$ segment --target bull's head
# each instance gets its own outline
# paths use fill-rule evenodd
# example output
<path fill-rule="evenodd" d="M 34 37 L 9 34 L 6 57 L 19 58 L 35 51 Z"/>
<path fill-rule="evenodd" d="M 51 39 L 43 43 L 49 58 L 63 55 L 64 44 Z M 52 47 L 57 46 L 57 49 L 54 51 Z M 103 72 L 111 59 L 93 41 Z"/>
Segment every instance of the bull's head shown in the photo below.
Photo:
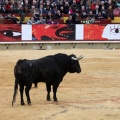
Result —
<path fill-rule="evenodd" d="M 70 54 L 70 61 L 69 72 L 72 73 L 76 72 L 79 73 L 81 72 L 81 68 L 79 63 L 79 59 L 80 61 L 83 57 L 81 54 L 81 56 L 77 58 L 76 56 L 72 54 L 71 56 Z"/>

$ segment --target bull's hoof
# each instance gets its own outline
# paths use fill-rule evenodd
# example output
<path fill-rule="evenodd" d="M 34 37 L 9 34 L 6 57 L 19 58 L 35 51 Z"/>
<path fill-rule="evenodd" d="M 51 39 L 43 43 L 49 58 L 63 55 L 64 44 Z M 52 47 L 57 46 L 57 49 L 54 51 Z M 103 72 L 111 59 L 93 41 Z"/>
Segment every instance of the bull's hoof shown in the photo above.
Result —
<path fill-rule="evenodd" d="M 31 106 L 32 105 L 31 102 L 28 102 L 28 105 Z"/>
<path fill-rule="evenodd" d="M 54 102 L 58 102 L 58 100 L 54 100 Z"/>
<path fill-rule="evenodd" d="M 58 102 L 57 98 L 53 98 L 54 100 L 54 102 Z"/>
<path fill-rule="evenodd" d="M 51 98 L 49 97 L 47 97 L 47 101 L 51 101 Z"/>
<path fill-rule="evenodd" d="M 21 102 L 21 105 L 24 106 L 26 104 L 23 102 Z"/>

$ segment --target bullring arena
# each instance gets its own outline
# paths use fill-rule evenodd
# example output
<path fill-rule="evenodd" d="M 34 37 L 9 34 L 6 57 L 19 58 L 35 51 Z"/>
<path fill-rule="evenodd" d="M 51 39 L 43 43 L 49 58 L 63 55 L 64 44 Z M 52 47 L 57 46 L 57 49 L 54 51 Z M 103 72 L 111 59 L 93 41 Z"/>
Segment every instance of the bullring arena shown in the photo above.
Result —
<path fill-rule="evenodd" d="M 112 48 L 108 49 L 105 44 L 103 47 L 102 45 L 100 50 L 95 47 L 92 50 L 91 47 L 86 46 L 86 49 L 80 48 L 79 47 L 75 49 L 74 47 L 70 49 L 50 49 L 44 50 L 46 49 L 39 50 L 31 49 L 21 50 L 23 49 L 16 50 L 14 46 L 13 49 L 9 45 L 1 46 L 0 55 L 0 113 L 0 119 L 3 120 L 120 120 L 120 50 L 117 43 L 117 49 Z M 57 92 L 58 102 L 56 103 L 52 101 L 46 101 L 46 87 L 44 83 L 39 83 L 37 89 L 32 87 L 30 94 L 32 102 L 32 106 L 27 105 L 23 106 L 20 105 L 20 93 L 18 92 L 17 98 L 14 107 L 11 106 L 12 98 L 13 97 L 14 79 L 13 70 L 17 60 L 26 58 L 27 59 L 31 59 L 40 58 L 50 54 L 54 54 L 57 53 L 75 54 L 78 56 L 82 55 L 85 57 L 79 62 L 83 71 L 79 74 L 76 73 L 72 74 L 68 73 L 64 78 L 62 83 L 60 85 Z M 24 98 L 26 102 L 26 98 L 24 94 Z M 51 48 L 49 45 L 47 48 Z M 36 48 L 35 46 L 32 48 Z"/>

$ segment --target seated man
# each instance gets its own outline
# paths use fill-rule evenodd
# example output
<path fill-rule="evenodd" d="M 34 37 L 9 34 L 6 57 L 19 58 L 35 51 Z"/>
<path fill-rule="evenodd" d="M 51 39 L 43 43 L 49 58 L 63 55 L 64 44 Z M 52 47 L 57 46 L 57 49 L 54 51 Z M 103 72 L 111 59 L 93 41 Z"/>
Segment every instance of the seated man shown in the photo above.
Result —
<path fill-rule="evenodd" d="M 28 25 L 36 24 L 34 18 L 32 16 L 27 22 Z"/>
<path fill-rule="evenodd" d="M 104 16 L 100 13 L 102 12 L 98 12 L 98 13 L 99 14 L 95 15 L 95 19 L 104 19 Z"/>
<path fill-rule="evenodd" d="M 88 16 L 86 19 L 81 22 L 84 24 L 92 24 L 93 23 L 93 19 L 92 21 Z"/>
<path fill-rule="evenodd" d="M 68 19 L 66 20 L 66 24 L 74 24 L 74 21 L 72 19 L 72 15 L 69 15 Z"/>
<path fill-rule="evenodd" d="M 50 20 L 47 20 L 46 24 L 56 24 L 58 23 L 51 18 L 48 19 Z"/>
<path fill-rule="evenodd" d="M 57 12 L 54 17 L 54 19 L 62 19 L 62 13 L 61 15 L 60 10 L 57 10 Z"/>
<path fill-rule="evenodd" d="M 44 20 L 42 14 L 39 18 L 39 20 L 37 20 L 36 24 L 46 24 L 45 18 Z"/>

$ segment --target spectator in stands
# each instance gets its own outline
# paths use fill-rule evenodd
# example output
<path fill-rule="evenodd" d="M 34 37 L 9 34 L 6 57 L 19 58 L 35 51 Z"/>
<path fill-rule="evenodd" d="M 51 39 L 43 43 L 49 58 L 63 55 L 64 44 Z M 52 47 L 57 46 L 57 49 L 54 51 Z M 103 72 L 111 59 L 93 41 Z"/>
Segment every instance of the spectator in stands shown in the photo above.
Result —
<path fill-rule="evenodd" d="M 117 6 L 115 7 L 120 7 L 120 0 L 117 0 L 115 4 Z"/>
<path fill-rule="evenodd" d="M 61 14 L 65 14 L 66 11 L 65 10 L 63 6 L 60 7 L 60 12 Z"/>
<path fill-rule="evenodd" d="M 12 19 L 11 13 L 8 13 L 4 18 L 4 19 L 8 19 L 8 20 Z"/>
<path fill-rule="evenodd" d="M 13 14 L 18 12 L 14 9 L 13 5 L 10 5 L 10 8 L 9 13 L 13 13 Z"/>
<path fill-rule="evenodd" d="M 6 6 L 7 5 L 3 5 L 1 11 L 3 13 L 7 13 Z"/>
<path fill-rule="evenodd" d="M 17 19 L 16 23 L 19 25 L 24 24 L 18 19 Z"/>
<path fill-rule="evenodd" d="M 78 16 L 77 15 L 75 22 L 74 20 L 74 24 L 81 24 L 81 18 Z"/>
<path fill-rule="evenodd" d="M 50 10 L 46 16 L 46 19 L 50 19 L 51 18 L 52 20 L 53 17 L 52 12 L 51 14 Z"/>
<path fill-rule="evenodd" d="M 3 22 L 4 16 L 3 18 L 2 14 L 0 14 L 0 21 L 1 25 Z"/>
<path fill-rule="evenodd" d="M 110 5 L 107 10 L 107 14 L 109 18 L 110 17 L 113 21 L 114 20 L 114 16 L 112 6 Z"/>
<path fill-rule="evenodd" d="M 42 14 L 39 19 L 40 20 L 37 20 L 36 24 L 46 24 L 45 18 L 44 20 Z"/>
<path fill-rule="evenodd" d="M 68 14 L 69 12 L 69 2 L 66 1 L 64 7 L 64 14 Z"/>
<path fill-rule="evenodd" d="M 60 3 L 57 4 L 57 8 L 59 11 L 62 5 L 64 7 L 63 1 L 62 0 L 58 2 Z"/>
<path fill-rule="evenodd" d="M 52 12 L 52 8 L 51 10 L 50 5 L 46 5 L 45 12 L 45 14 L 48 14 L 48 12 Z"/>
<path fill-rule="evenodd" d="M 93 10 L 93 14 L 97 15 L 100 11 L 99 8 L 99 6 L 97 4 L 95 7 L 95 10 Z"/>
<path fill-rule="evenodd" d="M 36 23 L 33 17 L 30 17 L 30 18 L 27 22 L 28 25 L 36 24 Z"/>
<path fill-rule="evenodd" d="M 73 14 L 73 11 L 71 6 L 70 5 L 68 14 Z"/>
<path fill-rule="evenodd" d="M 105 9 L 105 6 L 102 6 L 101 11 L 101 13 L 105 20 L 106 19 L 109 17 L 107 17 L 107 13 Z"/>
<path fill-rule="evenodd" d="M 17 19 L 15 15 L 12 15 L 11 19 L 12 19 L 14 24 L 17 24 L 18 20 L 19 21 L 18 17 Z"/>
<path fill-rule="evenodd" d="M 113 12 L 114 15 L 120 15 L 120 7 L 118 7 L 114 9 Z"/>
<path fill-rule="evenodd" d="M 69 15 L 68 19 L 66 20 L 66 24 L 74 24 L 74 21 L 72 19 L 72 15 Z"/>
<path fill-rule="evenodd" d="M 87 18 L 87 15 L 86 11 L 83 11 L 81 15 L 81 19 L 83 19 Z"/>
<path fill-rule="evenodd" d="M 2 8 L 0 4 L 0 13 L 2 13 Z"/>
<path fill-rule="evenodd" d="M 34 14 L 35 10 L 35 6 L 32 6 L 30 10 L 30 13 L 33 14 Z"/>
<path fill-rule="evenodd" d="M 24 10 L 22 5 L 21 4 L 18 6 L 17 13 L 20 13 L 18 14 L 24 13 Z"/>
<path fill-rule="evenodd" d="M 49 20 L 47 20 L 46 24 L 59 24 L 52 19 L 53 18 L 49 18 Z"/>
<path fill-rule="evenodd" d="M 55 6 L 52 11 L 53 14 L 55 15 L 57 12 L 57 6 Z"/>
<path fill-rule="evenodd" d="M 92 24 L 93 22 L 88 16 L 86 19 L 81 22 L 84 24 Z"/>
<path fill-rule="evenodd" d="M 43 5 L 40 5 L 39 12 L 39 14 L 43 15 L 44 13 L 45 15 L 45 9 L 44 11 Z"/>
<path fill-rule="evenodd" d="M 86 11 L 85 6 L 82 6 L 81 11 L 81 19 L 87 18 L 87 14 Z"/>
<path fill-rule="evenodd" d="M 95 14 L 95 19 L 104 19 L 104 17 L 101 12 L 100 10 L 99 12 L 96 16 Z"/>
<path fill-rule="evenodd" d="M 91 19 L 94 19 L 96 17 L 94 16 L 92 11 L 89 11 L 88 17 Z"/>
<path fill-rule="evenodd" d="M 62 19 L 62 13 L 61 15 L 60 10 L 57 10 L 57 14 L 56 12 L 54 20 L 55 19 Z"/>

